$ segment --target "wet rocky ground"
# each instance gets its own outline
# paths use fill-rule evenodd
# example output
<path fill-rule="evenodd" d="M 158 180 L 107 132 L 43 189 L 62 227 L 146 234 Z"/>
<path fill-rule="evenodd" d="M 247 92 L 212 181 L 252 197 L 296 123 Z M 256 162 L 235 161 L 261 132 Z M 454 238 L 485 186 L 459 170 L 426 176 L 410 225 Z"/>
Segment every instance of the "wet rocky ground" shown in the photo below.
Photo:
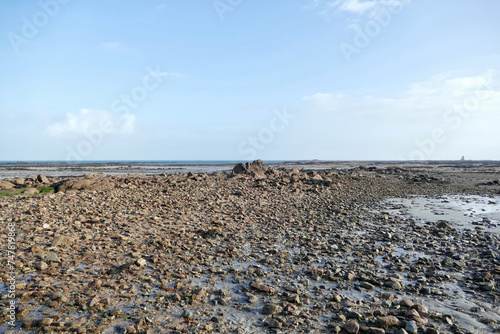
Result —
<path fill-rule="evenodd" d="M 500 237 L 497 231 L 500 222 L 488 214 L 500 206 L 499 174 L 495 168 L 439 166 L 411 168 L 362 166 L 355 168 L 306 170 L 275 168 L 243 172 L 235 176 L 228 172 L 195 174 L 92 176 L 67 180 L 34 178 L 9 182 L 18 188 L 52 187 L 58 192 L 42 194 L 21 194 L 0 198 L 0 217 L 2 245 L 7 249 L 8 224 L 15 225 L 16 327 L 9 326 L 9 268 L 5 249 L 0 263 L 2 318 L 0 332 L 117 333 L 399 333 L 479 333 L 500 332 Z M 424 198 L 450 202 L 454 195 L 487 198 L 484 212 L 466 211 L 463 223 L 458 215 L 449 219 L 434 207 L 436 219 L 417 217 L 411 208 Z"/>

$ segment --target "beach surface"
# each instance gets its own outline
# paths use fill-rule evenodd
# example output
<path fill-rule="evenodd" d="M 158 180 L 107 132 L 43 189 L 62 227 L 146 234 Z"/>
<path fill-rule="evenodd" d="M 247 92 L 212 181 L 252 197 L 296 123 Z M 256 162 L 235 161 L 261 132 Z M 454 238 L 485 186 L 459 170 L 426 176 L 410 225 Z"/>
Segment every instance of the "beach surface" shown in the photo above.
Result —
<path fill-rule="evenodd" d="M 500 333 L 500 162 L 330 162 L 310 161 L 263 164 L 259 163 L 236 166 L 232 164 L 180 165 L 101 164 L 75 165 L 0 164 L 0 222 L 4 251 L 0 265 L 2 304 L 0 332 L 13 333 L 59 332 L 64 333 L 383 333 Z M 14 321 L 10 306 L 15 305 Z"/>

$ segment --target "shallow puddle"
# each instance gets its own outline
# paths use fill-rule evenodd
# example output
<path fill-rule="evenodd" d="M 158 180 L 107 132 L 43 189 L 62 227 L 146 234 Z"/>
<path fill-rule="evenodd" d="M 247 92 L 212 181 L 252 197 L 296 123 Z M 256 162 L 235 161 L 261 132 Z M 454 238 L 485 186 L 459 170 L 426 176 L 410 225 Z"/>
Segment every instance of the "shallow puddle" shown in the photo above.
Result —
<path fill-rule="evenodd" d="M 404 198 L 390 198 L 385 203 L 390 205 L 390 209 L 391 214 L 400 214 L 406 217 L 413 218 L 419 223 L 434 222 L 441 220 L 449 221 L 453 227 L 461 230 L 468 229 L 472 230 L 479 226 L 486 231 L 493 233 L 500 233 L 500 196 L 493 197 L 477 196 L 471 195 L 467 196 L 453 195 L 448 195 L 435 198 L 422 197 Z"/>

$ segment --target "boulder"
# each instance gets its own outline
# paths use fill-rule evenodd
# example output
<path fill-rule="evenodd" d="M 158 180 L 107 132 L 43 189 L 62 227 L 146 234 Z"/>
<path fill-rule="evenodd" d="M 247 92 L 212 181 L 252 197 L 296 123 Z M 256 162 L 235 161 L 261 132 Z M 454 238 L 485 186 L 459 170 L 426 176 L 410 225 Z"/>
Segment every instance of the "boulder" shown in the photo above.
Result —
<path fill-rule="evenodd" d="M 0 189 L 10 189 L 14 188 L 14 184 L 13 184 L 10 182 L 4 180 L 0 180 Z"/>
<path fill-rule="evenodd" d="M 36 176 L 38 177 L 37 178 L 38 182 L 40 182 L 46 184 L 50 183 L 50 182 L 46 176 L 40 174 Z"/>
<path fill-rule="evenodd" d="M 25 179 L 21 177 L 19 177 L 17 178 L 12 181 L 11 182 L 16 185 L 24 185 L 25 183 Z"/>
<path fill-rule="evenodd" d="M 251 163 L 248 162 L 244 164 L 243 163 L 239 163 L 234 166 L 232 172 L 233 175 L 245 174 L 253 176 L 264 176 L 265 178 L 264 174 L 268 169 L 268 167 L 264 164 L 262 160 L 258 159 L 260 160 L 256 160 Z"/>
<path fill-rule="evenodd" d="M 56 193 L 62 191 L 62 192 L 82 190 L 105 190 L 109 189 L 114 188 L 115 185 L 113 181 L 107 178 L 85 178 L 83 179 L 71 179 L 63 181 L 55 186 Z"/>

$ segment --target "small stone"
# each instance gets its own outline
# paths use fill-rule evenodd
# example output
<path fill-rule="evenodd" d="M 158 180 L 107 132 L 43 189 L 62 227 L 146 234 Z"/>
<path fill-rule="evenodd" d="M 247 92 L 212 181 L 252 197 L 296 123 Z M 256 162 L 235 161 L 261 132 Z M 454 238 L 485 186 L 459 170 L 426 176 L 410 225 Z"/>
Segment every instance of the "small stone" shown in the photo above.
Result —
<path fill-rule="evenodd" d="M 353 320 L 349 320 L 351 321 L 347 321 L 343 326 L 344 331 L 348 334 L 357 334 L 359 330 L 360 327 L 357 321 Z"/>
<path fill-rule="evenodd" d="M 41 321 L 40 326 L 43 327 L 50 326 L 52 324 L 53 320 L 52 318 L 43 318 Z"/>
<path fill-rule="evenodd" d="M 402 283 L 398 280 L 394 278 L 390 277 L 388 281 L 385 282 L 385 286 L 386 286 L 393 289 L 398 290 L 402 289 Z"/>
<path fill-rule="evenodd" d="M 42 247 L 39 245 L 35 245 L 31 246 L 31 249 L 30 249 L 32 253 L 38 253 L 42 252 Z"/>
<path fill-rule="evenodd" d="M 346 316 L 346 318 L 350 319 L 354 319 L 359 320 L 363 317 L 362 316 L 360 313 L 354 311 L 350 311 Z"/>
<path fill-rule="evenodd" d="M 414 334 L 418 332 L 418 328 L 416 322 L 413 320 L 407 322 L 405 328 L 408 333 L 413 334 Z"/>
<path fill-rule="evenodd" d="M 142 267 L 147 265 L 147 261 L 143 258 L 141 258 L 137 260 L 136 263 L 138 265 Z"/>
<path fill-rule="evenodd" d="M 394 316 L 389 315 L 387 316 L 377 318 L 376 322 L 378 327 L 385 328 L 392 327 L 390 326 L 395 326 L 399 324 L 399 320 L 398 318 Z"/>
<path fill-rule="evenodd" d="M 388 300 L 393 300 L 394 296 L 393 294 L 386 292 L 381 295 L 381 299 Z"/>
<path fill-rule="evenodd" d="M 381 328 L 373 327 L 369 327 L 368 330 L 370 334 L 385 334 L 385 330 Z"/>
<path fill-rule="evenodd" d="M 414 305 L 413 301 L 406 299 L 404 299 L 400 301 L 400 304 L 401 306 L 410 308 Z"/>
<path fill-rule="evenodd" d="M 436 227 L 440 229 L 450 229 L 452 228 L 450 224 L 449 223 L 449 222 L 442 220 L 440 221 L 439 222 Z"/>
<path fill-rule="evenodd" d="M 361 284 L 361 288 L 362 287 L 368 290 L 374 290 L 375 288 L 375 286 L 367 282 L 361 282 L 360 286 Z"/>
<path fill-rule="evenodd" d="M 427 328 L 426 330 L 426 334 L 440 334 L 439 330 L 438 330 L 434 328 Z"/>
<path fill-rule="evenodd" d="M 35 263 L 35 269 L 40 270 L 38 271 L 43 271 L 47 269 L 48 268 L 48 264 L 46 262 L 42 261 Z"/>
<path fill-rule="evenodd" d="M 282 326 L 281 322 L 277 321 L 277 320 L 272 318 L 267 321 L 268 326 L 271 328 L 281 328 Z"/>
<path fill-rule="evenodd" d="M 267 285 L 261 284 L 256 281 L 252 282 L 249 286 L 257 290 L 264 292 L 273 293 L 276 291 L 274 288 Z"/>
<path fill-rule="evenodd" d="M 278 314 L 282 312 L 282 307 L 274 303 L 266 303 L 262 309 L 262 314 L 265 315 L 269 315 Z"/>
<path fill-rule="evenodd" d="M 194 317 L 194 313 L 193 312 L 189 310 L 186 310 L 181 314 L 181 318 L 182 317 L 186 319 L 190 319 Z"/>
<path fill-rule="evenodd" d="M 40 325 L 41 321 L 40 319 L 25 319 L 22 324 L 22 328 L 29 328 L 38 327 Z"/>
<path fill-rule="evenodd" d="M 55 253 L 51 253 L 43 259 L 43 262 L 49 263 L 50 262 L 55 262 L 60 263 L 61 261 Z"/>
<path fill-rule="evenodd" d="M 193 300 L 198 300 L 198 301 L 202 300 L 205 296 L 207 292 L 205 288 L 202 288 L 195 291 L 192 296 Z"/>
<path fill-rule="evenodd" d="M 287 298 L 288 302 L 298 304 L 300 304 L 300 299 L 299 295 L 295 295 L 297 294 L 290 296 Z"/>
<path fill-rule="evenodd" d="M 257 296 L 251 295 L 249 296 L 248 297 L 248 303 L 253 304 L 254 304 L 258 303 L 259 299 L 260 298 L 255 297 Z"/>
<path fill-rule="evenodd" d="M 126 329 L 126 333 L 135 334 L 137 332 L 136 328 L 132 325 L 128 326 Z"/>
<path fill-rule="evenodd" d="M 405 312 L 406 316 L 414 319 L 416 318 L 420 318 L 420 315 L 416 309 L 410 309 Z"/>
<path fill-rule="evenodd" d="M 428 316 L 429 314 L 429 309 L 425 306 L 417 304 L 416 304 L 411 307 L 416 310 L 417 310 L 420 316 Z"/>
<path fill-rule="evenodd" d="M 90 308 L 94 307 L 96 305 L 101 301 L 99 296 L 95 296 L 91 301 L 89 305 Z"/>

